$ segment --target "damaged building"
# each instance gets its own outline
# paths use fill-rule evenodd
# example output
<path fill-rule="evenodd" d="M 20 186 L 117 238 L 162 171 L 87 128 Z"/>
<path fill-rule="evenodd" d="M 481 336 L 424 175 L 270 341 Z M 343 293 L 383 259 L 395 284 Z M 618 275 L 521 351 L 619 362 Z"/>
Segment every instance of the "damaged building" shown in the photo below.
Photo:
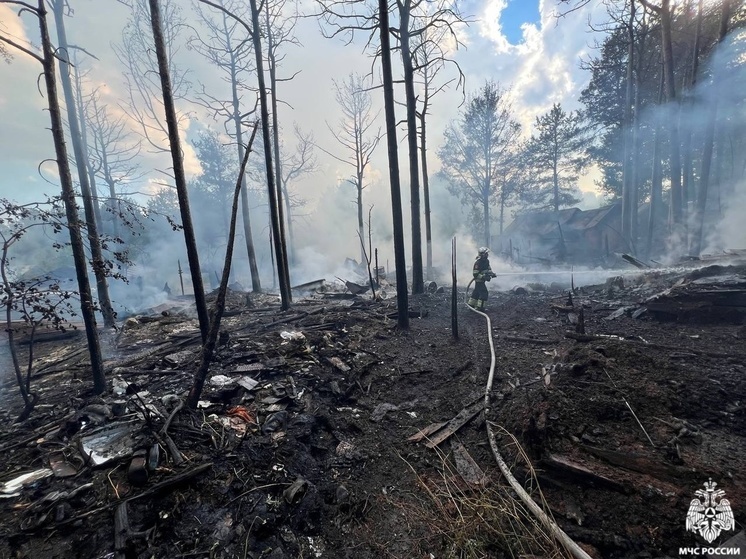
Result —
<path fill-rule="evenodd" d="M 561 263 L 581 265 L 602 265 L 613 252 L 625 252 L 630 250 L 621 233 L 621 204 L 617 203 L 590 210 L 583 210 L 576 208 L 562 209 L 558 212 L 550 211 L 532 211 L 517 215 L 514 220 L 493 243 L 494 247 L 520 265 L 531 266 Z"/>

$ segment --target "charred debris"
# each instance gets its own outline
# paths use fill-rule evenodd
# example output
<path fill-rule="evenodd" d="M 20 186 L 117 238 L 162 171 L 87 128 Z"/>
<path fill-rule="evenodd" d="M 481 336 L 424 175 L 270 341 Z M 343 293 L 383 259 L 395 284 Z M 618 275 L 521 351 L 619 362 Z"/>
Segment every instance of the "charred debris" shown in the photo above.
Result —
<path fill-rule="evenodd" d="M 125 320 L 116 334 L 104 340 L 109 390 L 97 397 L 85 392 L 89 365 L 83 338 L 37 340 L 38 364 L 31 378 L 40 400 L 30 420 L 12 424 L 15 403 L 12 384 L 5 384 L 0 495 L 7 506 L 0 518 L 3 557 L 377 557 L 384 550 L 392 516 L 402 515 L 401 544 L 387 556 L 448 556 L 471 503 L 504 489 L 479 427 L 487 422 L 501 426 L 500 438 L 516 476 L 590 557 L 628 557 L 653 548 L 665 554 L 683 531 L 684 503 L 709 475 L 726 483 L 738 517 L 746 514 L 746 454 L 743 449 L 746 316 L 746 263 L 717 263 L 704 267 L 649 270 L 610 278 L 604 284 L 582 288 L 532 283 L 490 295 L 498 367 L 488 412 L 479 392 L 486 366 L 481 322 L 463 315 L 460 340 L 450 336 L 450 291 L 433 284 L 411 301 L 410 317 L 419 319 L 410 333 L 396 329 L 396 300 L 386 298 L 385 278 L 377 278 L 375 300 L 365 283 L 315 281 L 293 288 L 297 303 L 284 312 L 275 296 L 230 290 L 210 375 L 195 411 L 183 407 L 199 359 L 201 338 L 193 307 L 178 298 Z M 477 522 L 468 533 L 478 548 L 495 553 L 547 544 L 539 538 L 503 541 Z M 656 521 L 656 531 L 642 533 L 637 522 L 621 521 L 629 507 Z M 455 510 L 444 508 L 443 489 Z"/>

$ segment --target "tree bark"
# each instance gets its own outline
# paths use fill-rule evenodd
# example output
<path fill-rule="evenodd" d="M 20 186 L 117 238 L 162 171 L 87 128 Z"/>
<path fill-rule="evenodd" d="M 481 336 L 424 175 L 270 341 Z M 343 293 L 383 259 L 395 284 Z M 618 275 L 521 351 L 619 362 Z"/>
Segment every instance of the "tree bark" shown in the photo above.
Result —
<path fill-rule="evenodd" d="M 287 230 L 288 252 L 288 257 L 289 265 L 294 265 L 296 261 L 295 248 L 295 242 L 291 210 L 291 203 L 289 195 L 289 190 L 286 181 L 282 181 L 282 191 L 285 208 L 285 214 L 287 217 Z M 292 297 L 292 290 L 291 295 Z"/>
<path fill-rule="evenodd" d="M 428 280 L 432 280 L 432 242 L 431 213 L 429 187 L 429 180 L 426 143 L 426 119 L 427 103 L 426 102 L 420 117 L 420 150 L 422 173 L 423 194 L 424 198 L 426 249 L 426 276 Z"/>
<path fill-rule="evenodd" d="M 282 242 L 277 254 L 284 262 L 283 271 L 289 300 L 292 301 L 292 293 L 290 289 L 289 268 L 288 241 L 285 228 L 285 212 L 283 200 L 286 196 L 283 192 L 282 171 L 282 162 L 280 157 L 279 134 L 279 122 L 277 96 L 276 61 L 272 31 L 270 26 L 269 9 L 269 3 L 265 1 L 267 30 L 268 60 L 268 67 L 270 79 L 270 95 L 271 99 L 273 148 L 274 158 L 275 181 L 277 194 L 277 204 L 278 220 Z M 290 221 L 291 217 L 288 209 L 286 220 Z M 269 150 L 269 145 L 264 147 Z"/>
<path fill-rule="evenodd" d="M 718 102 L 716 96 L 710 103 L 708 118 L 704 136 L 704 145 L 700 183 L 697 195 L 697 230 L 695 236 L 694 254 L 699 255 L 702 249 L 704 230 L 704 223 L 713 151 L 715 131 L 717 122 Z M 730 0 L 723 0 L 722 7 L 718 40 L 718 44 L 722 43 L 727 34 L 730 15 Z M 717 87 L 718 75 L 713 74 L 713 89 Z"/>
<path fill-rule="evenodd" d="M 365 239 L 363 203 L 362 199 L 363 187 L 363 175 L 358 171 L 356 181 L 357 201 L 356 199 L 357 208 L 358 230 L 358 234 L 361 241 L 360 253 L 361 259 L 361 264 L 366 263 L 366 256 L 364 246 L 361 240 Z"/>
<path fill-rule="evenodd" d="M 647 237 L 646 256 L 648 259 L 652 258 L 652 249 L 655 236 L 655 227 L 657 223 L 660 212 L 659 207 L 662 202 L 662 163 L 661 159 L 662 137 L 662 124 L 659 119 L 656 123 L 652 161 L 651 190 Z M 662 105 L 664 86 L 664 76 L 661 74 L 658 97 L 658 105 Z"/>
<path fill-rule="evenodd" d="M 200 329 L 203 343 L 207 340 L 210 322 L 208 314 L 195 236 L 189 203 L 187 186 L 179 135 L 178 124 L 171 83 L 165 43 L 162 30 L 162 19 L 160 9 L 159 0 L 149 0 L 151 15 L 151 25 L 154 39 L 168 131 L 170 148 L 173 163 L 174 175 L 182 222 L 189 265 Z"/>
<path fill-rule="evenodd" d="M 484 231 L 485 247 L 490 247 L 491 230 L 490 225 L 490 218 L 489 197 L 488 193 L 483 196 L 482 202 L 483 208 Z"/>
<path fill-rule="evenodd" d="M 67 113 L 68 123 L 85 213 L 87 234 L 90 248 L 93 270 L 96 280 L 99 301 L 105 327 L 112 328 L 115 324 L 115 316 L 109 295 L 106 272 L 97 225 L 89 179 L 86 154 L 82 142 L 79 118 L 77 114 L 75 97 L 70 76 L 69 50 L 64 23 L 64 0 L 54 0 L 53 4 L 59 51 L 57 57 Z"/>
<path fill-rule="evenodd" d="M 75 76 L 75 96 L 77 112 L 79 118 L 83 155 L 90 184 L 90 188 L 92 195 L 92 201 L 98 232 L 104 232 L 104 227 L 99 200 L 99 194 L 96 182 L 96 176 L 88 150 L 87 123 L 88 122 L 83 101 L 82 86 L 82 82 L 79 69 L 71 66 Z"/>
<path fill-rule="evenodd" d="M 635 4 L 633 0 L 630 4 L 630 14 L 627 26 L 628 40 L 628 52 L 627 57 L 625 99 L 623 123 L 624 143 L 623 166 L 622 207 L 622 235 L 628 246 L 632 246 L 632 166 L 633 148 L 632 133 L 633 123 L 632 112 L 634 83 L 635 35 L 634 31 L 635 19 Z"/>
<path fill-rule="evenodd" d="M 81 312 L 84 321 L 93 379 L 93 393 L 100 394 L 106 390 L 106 383 L 92 296 L 88 277 L 85 251 L 81 234 L 81 227 L 65 141 L 61 114 L 58 97 L 54 64 L 55 55 L 51 45 L 46 17 L 47 13 L 44 0 L 38 0 L 38 10 L 43 56 L 44 76 L 49 106 L 52 132 L 62 191 L 62 197 L 65 207 L 81 303 Z"/>
<path fill-rule="evenodd" d="M 398 326 L 403 329 L 409 329 L 408 297 L 405 253 L 404 246 L 403 223 L 397 140 L 396 135 L 396 123 L 389 27 L 389 20 L 387 0 L 378 0 L 379 25 L 385 113 L 392 208 L 394 247 L 396 274 Z"/>
<path fill-rule="evenodd" d="M 703 0 L 699 0 L 696 22 L 694 43 L 692 49 L 692 60 L 691 69 L 687 86 L 690 94 L 685 99 L 679 114 L 680 119 L 684 117 L 684 126 L 682 142 L 683 159 L 682 164 L 682 199 L 684 207 L 688 207 L 688 202 L 694 198 L 693 156 L 692 145 L 692 128 L 686 121 L 692 101 L 691 98 L 694 92 L 694 88 L 697 82 L 698 66 L 703 13 Z"/>
<path fill-rule="evenodd" d="M 200 397 L 207 377 L 217 341 L 221 322 L 225 307 L 225 301 L 232 263 L 232 258 L 240 193 L 244 181 L 245 169 L 251 150 L 256 133 L 256 125 L 249 141 L 248 148 L 244 152 L 233 196 L 225 260 L 218 293 L 213 311 L 213 319 L 210 326 L 207 338 L 202 348 L 199 366 L 191 389 L 187 398 L 187 406 L 195 410 Z"/>
<path fill-rule="evenodd" d="M 290 287 L 288 279 L 285 241 L 280 221 L 278 189 L 280 185 L 276 185 L 272 161 L 272 147 L 269 118 L 269 111 L 265 84 L 259 22 L 259 14 L 256 0 L 249 0 L 252 17 L 252 39 L 255 52 L 262 123 L 262 136 L 264 148 L 270 210 L 270 214 L 273 243 L 275 251 L 282 310 L 287 310 L 291 304 Z"/>
<path fill-rule="evenodd" d="M 241 210 L 244 235 L 252 283 L 252 292 L 261 293 L 261 284 L 256 257 L 255 245 L 254 245 L 248 196 L 248 181 L 243 173 L 241 189 Z M 232 99 L 233 122 L 235 131 L 239 161 L 243 160 L 244 155 L 243 138 L 243 127 L 241 119 L 240 104 L 238 93 L 237 69 L 235 55 L 232 51 L 230 68 Z M 229 37 L 227 30 L 226 16 L 223 12 L 223 20 L 226 31 L 226 37 Z"/>
<path fill-rule="evenodd" d="M 676 235 L 680 234 L 683 223 L 681 169 L 679 126 L 677 118 L 671 118 L 669 124 L 670 158 L 671 202 L 670 213 L 671 217 L 672 233 Z M 676 101 L 676 95 L 674 77 L 674 61 L 673 57 L 670 0 L 662 0 L 660 15 L 661 19 L 664 75 L 665 79 L 666 100 L 672 107 Z"/>
<path fill-rule="evenodd" d="M 424 293 L 420 207 L 419 176 L 419 168 L 417 138 L 416 107 L 416 100 L 414 80 L 414 72 L 410 45 L 409 24 L 410 20 L 411 0 L 398 1 L 400 16 L 400 25 L 399 30 L 401 55 L 404 74 L 409 164 L 412 242 L 412 294 Z"/>

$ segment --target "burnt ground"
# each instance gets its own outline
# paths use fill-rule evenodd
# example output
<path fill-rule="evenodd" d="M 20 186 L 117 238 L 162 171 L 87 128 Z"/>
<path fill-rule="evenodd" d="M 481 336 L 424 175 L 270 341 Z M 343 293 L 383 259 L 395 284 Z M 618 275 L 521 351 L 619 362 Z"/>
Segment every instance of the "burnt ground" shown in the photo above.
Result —
<path fill-rule="evenodd" d="M 710 477 L 727 493 L 737 524 L 718 543 L 742 529 L 746 516 L 746 370 L 743 316 L 744 267 L 712 267 L 706 272 L 651 273 L 578 290 L 569 302 L 568 291 L 539 285 L 491 294 L 489 309 L 497 358 L 491 408 L 478 412 L 491 363 L 484 319 L 460 305 L 458 341 L 452 338 L 449 291 L 411 297 L 412 323 L 408 333 L 396 329 L 394 302 L 319 293 L 281 313 L 274 298 L 231 293 L 219 350 L 199 410 L 172 413 L 188 388 L 200 354 L 195 321 L 175 308 L 126 320 L 120 332 L 105 338 L 110 392 L 92 397 L 81 336 L 36 344 L 37 365 L 33 383 L 40 402 L 28 422 L 13 424 L 21 407 L 10 377 L 3 383 L 0 482 L 40 469 L 50 474 L 13 492 L 7 483 L 0 485 L 0 558 L 405 558 L 554 557 L 569 556 L 529 519 L 502 478 L 486 441 L 485 420 L 497 426 L 501 448 L 515 475 L 572 538 L 594 557 L 677 557 L 679 547 L 702 545 L 702 539 L 685 530 L 685 516 L 694 493 Z M 100 428 L 127 432 L 119 458 L 94 468 L 83 451 Z M 467 407 L 473 419 L 433 449 L 408 439 L 426 426 L 451 420 Z M 139 451 L 160 450 L 149 471 Z M 578 319 L 585 323 L 585 335 L 576 335 Z"/>

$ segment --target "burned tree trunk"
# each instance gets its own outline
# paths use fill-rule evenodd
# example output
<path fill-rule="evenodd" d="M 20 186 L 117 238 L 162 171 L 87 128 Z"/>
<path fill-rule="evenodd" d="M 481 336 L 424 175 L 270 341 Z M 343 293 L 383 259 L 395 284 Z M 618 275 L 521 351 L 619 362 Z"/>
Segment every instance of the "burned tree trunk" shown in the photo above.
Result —
<path fill-rule="evenodd" d="M 680 233 L 683 219 L 680 144 L 678 120 L 674 118 L 669 121 L 670 163 L 671 193 L 671 220 L 672 230 L 674 234 Z M 674 77 L 674 65 L 672 41 L 672 18 L 670 6 L 670 0 L 663 0 L 660 11 L 662 36 L 663 62 L 665 79 L 666 101 L 672 105 L 676 102 L 676 95 Z"/>
<path fill-rule="evenodd" d="M 76 104 L 70 74 L 69 50 L 64 23 L 64 0 L 53 0 L 53 9 L 59 45 L 58 61 L 62 86 L 64 95 L 70 133 L 84 207 L 88 237 L 99 300 L 105 327 L 111 327 L 115 326 L 115 316 L 109 295 L 105 267 L 98 230 L 96 215 L 91 190 L 85 152 L 82 141 L 79 117 L 76 110 Z"/>
<path fill-rule="evenodd" d="M 634 26 L 635 22 L 635 3 L 631 1 L 629 20 L 627 25 L 628 41 L 628 52 L 627 57 L 626 80 L 623 126 L 624 140 L 623 171 L 622 202 L 622 235 L 628 246 L 632 246 L 632 181 L 633 154 L 632 127 L 633 119 L 632 115 L 633 107 L 633 85 L 635 42 Z"/>
<path fill-rule="evenodd" d="M 683 156 L 682 167 L 682 194 L 683 204 L 686 208 L 689 201 L 694 199 L 694 179 L 692 141 L 693 129 L 687 118 L 691 107 L 694 90 L 697 80 L 699 58 L 702 28 L 703 10 L 703 0 L 699 0 L 696 20 L 694 42 L 692 48 L 692 58 L 691 67 L 687 82 L 688 94 L 685 94 L 681 109 L 678 117 L 683 120 L 682 145 Z"/>
<path fill-rule="evenodd" d="M 209 320 L 194 230 L 192 221 L 178 127 L 178 123 L 172 91 L 166 48 L 163 35 L 159 0 L 149 0 L 151 13 L 151 23 L 156 51 L 169 136 L 169 141 L 174 170 L 174 175 L 182 222 L 189 265 L 202 340 L 206 343 L 209 327 Z"/>
<path fill-rule="evenodd" d="M 252 286 L 252 290 L 255 294 L 261 292 L 261 286 L 252 231 L 250 211 L 248 196 L 248 186 L 245 173 L 242 178 L 241 195 L 241 209 L 245 241 L 251 276 Z M 241 117 L 240 104 L 237 86 L 237 67 L 234 53 L 232 51 L 230 68 L 231 74 L 232 106 L 233 114 L 233 123 L 235 130 L 239 160 L 243 160 L 244 156 L 243 135 L 243 126 Z M 225 24 L 225 14 L 223 14 L 223 19 Z"/>
<path fill-rule="evenodd" d="M 96 177 L 93 163 L 89 154 L 89 146 L 87 134 L 88 124 L 83 98 L 82 87 L 82 82 L 79 68 L 74 67 L 75 85 L 76 108 L 79 118 L 83 155 L 89 179 L 92 196 L 92 201 L 97 227 L 99 232 L 104 232 L 104 227 L 99 200 L 99 195 L 96 182 Z M 75 60 L 75 66 L 77 66 L 77 60 Z"/>
<path fill-rule="evenodd" d="M 94 386 L 94 393 L 99 394 L 106 390 L 106 383 L 91 291 L 88 276 L 85 251 L 81 234 L 81 227 L 65 141 L 61 112 L 58 99 L 54 64 L 55 54 L 52 47 L 46 17 L 46 10 L 44 0 L 39 0 L 37 12 L 39 19 L 43 56 L 44 77 L 48 100 L 52 131 L 62 190 L 62 197 L 65 207 L 81 303 L 81 312 L 84 321 Z"/>
<path fill-rule="evenodd" d="M 697 229 L 695 235 L 694 255 L 699 255 L 702 249 L 704 222 L 710 178 L 715 132 L 718 108 L 717 97 L 710 102 L 708 118 L 704 136 L 704 147 L 699 188 L 697 192 Z M 722 4 L 718 43 L 722 43 L 727 33 L 730 15 L 730 0 L 724 0 Z M 713 75 L 713 87 L 717 87 L 716 81 L 719 76 Z"/>
<path fill-rule="evenodd" d="M 278 220 L 280 225 L 281 237 L 286 240 L 282 248 L 286 253 L 282 255 L 286 263 L 285 267 L 286 283 L 290 287 L 289 270 L 289 264 L 293 250 L 293 242 L 289 196 L 282 179 L 282 161 L 280 155 L 279 132 L 279 121 L 277 97 L 277 86 L 275 45 L 270 16 L 270 9 L 269 2 L 265 2 L 267 31 L 266 29 L 268 60 L 268 68 L 270 80 L 270 87 L 272 118 L 272 127 L 275 179 L 277 187 L 278 205 Z M 285 229 L 285 222 L 287 218 L 287 236 Z M 289 297 L 292 298 L 292 291 L 289 291 Z"/>
<path fill-rule="evenodd" d="M 416 100 L 414 80 L 414 73 L 410 42 L 409 24 L 411 16 L 411 0 L 405 0 L 399 3 L 400 18 L 399 35 L 401 55 L 404 74 L 406 104 L 407 135 L 409 162 L 412 244 L 412 293 L 416 294 L 424 292 L 424 285 L 422 259 L 421 221 L 420 216 L 419 169 L 417 138 L 416 107 Z"/>
<path fill-rule="evenodd" d="M 277 190 L 280 186 L 276 184 L 272 161 L 272 146 L 269 119 L 269 111 L 265 84 L 261 43 L 258 6 L 256 0 L 250 0 L 250 4 L 252 19 L 252 37 L 256 60 L 262 124 L 262 138 L 264 146 L 266 173 L 267 177 L 272 233 L 275 251 L 282 309 L 285 310 L 289 308 L 291 301 L 289 279 L 286 256 L 287 252 L 282 228 L 280 223 L 279 200 Z"/>
<path fill-rule="evenodd" d="M 385 112 L 392 207 L 394 248 L 396 272 L 398 324 L 401 329 L 409 329 L 408 298 L 405 254 L 404 247 L 403 222 L 401 200 L 401 191 L 399 177 L 398 149 L 396 135 L 396 124 L 389 27 L 388 5 L 386 0 L 378 0 L 379 27 L 381 46 L 381 55 Z"/>
<path fill-rule="evenodd" d="M 426 275 L 427 279 L 432 280 L 432 240 L 431 217 L 428 167 L 427 162 L 426 137 L 426 119 L 427 103 L 426 103 L 420 116 L 420 151 L 422 174 L 424 204 L 425 220 L 426 254 Z"/>
<path fill-rule="evenodd" d="M 662 164 L 661 157 L 662 135 L 662 124 L 659 120 L 655 126 L 652 168 L 650 203 L 648 222 L 646 256 L 649 260 L 652 256 L 653 244 L 655 237 L 655 228 L 659 221 L 660 207 L 662 203 Z M 664 76 L 661 74 L 658 97 L 658 106 L 662 103 L 663 98 L 664 80 Z"/>
<path fill-rule="evenodd" d="M 212 320 L 206 341 L 203 345 L 200 360 L 200 364 L 186 402 L 188 407 L 195 409 L 202 392 L 217 341 L 222 317 L 224 312 L 227 288 L 232 264 L 232 258 L 240 193 L 244 181 L 245 169 L 248 160 L 256 133 L 256 124 L 250 138 L 248 146 L 245 150 L 235 188 L 232 205 L 225 260 Z"/>

